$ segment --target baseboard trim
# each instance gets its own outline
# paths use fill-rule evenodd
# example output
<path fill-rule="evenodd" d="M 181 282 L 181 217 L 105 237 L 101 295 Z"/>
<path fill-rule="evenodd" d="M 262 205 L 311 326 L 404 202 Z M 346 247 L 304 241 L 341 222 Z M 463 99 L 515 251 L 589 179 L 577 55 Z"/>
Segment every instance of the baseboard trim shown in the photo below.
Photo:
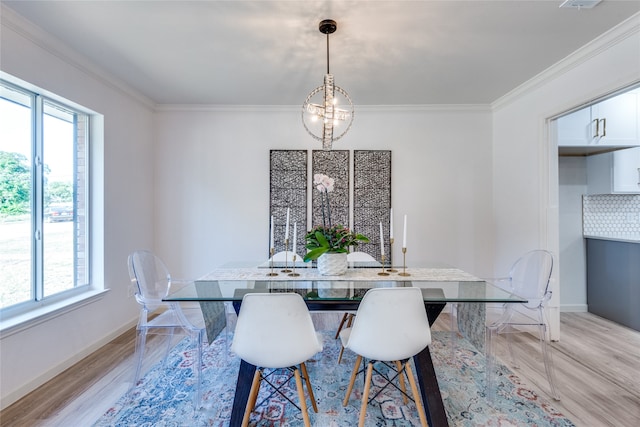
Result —
<path fill-rule="evenodd" d="M 560 312 L 587 312 L 588 310 L 588 305 L 586 304 L 561 304 L 560 307 Z"/>
<path fill-rule="evenodd" d="M 14 391 L 0 398 L 0 410 L 3 410 L 20 399 L 44 384 L 89 355 L 110 342 L 114 339 L 136 326 L 137 322 L 137 318 L 118 329 L 105 336 L 63 362 L 53 367 L 41 375 L 26 383 Z"/>

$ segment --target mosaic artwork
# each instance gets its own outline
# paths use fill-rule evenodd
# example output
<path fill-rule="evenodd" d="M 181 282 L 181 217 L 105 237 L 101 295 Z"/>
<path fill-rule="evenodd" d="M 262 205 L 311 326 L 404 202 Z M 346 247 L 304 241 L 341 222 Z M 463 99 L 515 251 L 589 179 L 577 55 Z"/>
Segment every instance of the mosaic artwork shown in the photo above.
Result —
<path fill-rule="evenodd" d="M 380 234 L 380 225 L 382 221 L 385 251 L 385 265 L 389 266 L 392 262 L 392 255 L 389 237 L 391 198 L 391 151 L 354 150 L 354 192 L 353 227 L 356 232 L 366 235 L 370 239 L 370 243 L 360 245 L 357 250 L 368 253 L 377 259 L 381 259 Z M 393 260 L 396 265 L 402 260 Z M 394 231 L 394 238 L 398 234 Z"/>
<path fill-rule="evenodd" d="M 349 150 L 343 150 L 325 151 L 323 150 L 312 150 L 312 177 L 316 174 L 324 174 L 334 179 L 335 183 L 333 192 L 329 193 L 329 197 L 331 212 L 331 221 L 332 225 L 349 225 Z M 314 190 L 312 193 L 312 226 L 323 224 L 320 193 Z"/>
<path fill-rule="evenodd" d="M 284 250 L 284 233 L 286 218 L 286 210 L 290 207 L 290 227 L 297 222 L 298 234 L 296 253 L 302 256 L 306 251 L 304 244 L 304 236 L 307 230 L 323 223 L 321 195 L 312 184 L 314 174 L 324 174 L 335 179 L 334 191 L 329 194 L 331 221 L 332 225 L 345 225 L 368 237 L 372 242 L 358 246 L 357 250 L 368 253 L 377 259 L 381 259 L 380 240 L 380 221 L 383 225 L 386 265 L 398 264 L 401 260 L 392 260 L 391 245 L 389 239 L 390 233 L 391 183 L 391 151 L 381 150 L 355 150 L 353 160 L 353 211 L 351 211 L 350 182 L 351 159 L 349 150 L 335 150 L 331 151 L 315 150 L 311 151 L 311 175 L 307 176 L 307 164 L 308 152 L 304 150 L 272 150 L 270 185 L 271 190 L 270 211 L 274 217 L 274 236 L 276 252 Z M 307 196 L 311 192 L 311 224 L 307 224 Z M 292 232 L 290 228 L 290 244 L 292 244 Z"/>
<path fill-rule="evenodd" d="M 289 250 L 293 252 L 293 231 L 294 223 L 297 223 L 297 239 L 295 252 L 301 256 L 306 253 L 304 238 L 307 228 L 307 150 L 270 150 L 270 212 L 274 219 L 274 245 L 276 253 L 285 250 L 285 233 L 287 209 L 290 208 Z M 267 240 L 266 248 L 268 257 L 269 245 Z M 268 218 L 266 222 L 268 230 L 270 218 Z M 269 233 L 266 238 L 269 239 Z"/>

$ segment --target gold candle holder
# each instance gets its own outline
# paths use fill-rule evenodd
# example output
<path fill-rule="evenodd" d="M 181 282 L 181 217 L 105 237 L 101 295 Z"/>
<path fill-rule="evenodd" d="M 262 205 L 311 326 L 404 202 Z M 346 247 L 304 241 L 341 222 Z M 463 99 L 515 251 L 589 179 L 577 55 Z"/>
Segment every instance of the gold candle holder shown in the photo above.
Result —
<path fill-rule="evenodd" d="M 293 272 L 289 273 L 288 276 L 296 277 L 300 276 L 300 274 L 295 272 L 295 264 L 297 256 L 294 252 L 293 259 Z"/>
<path fill-rule="evenodd" d="M 281 272 L 286 273 L 291 273 L 289 272 L 293 271 L 288 268 L 288 246 L 289 242 L 288 238 L 286 239 L 285 240 L 285 265 L 284 269 L 281 270 Z"/>
<path fill-rule="evenodd" d="M 276 276 L 279 274 L 273 271 L 274 267 L 273 263 L 274 263 L 273 257 L 275 252 L 275 248 L 271 247 L 273 248 L 270 248 L 270 264 L 271 270 L 268 274 L 267 272 L 267 276 Z"/>
<path fill-rule="evenodd" d="M 403 276 L 410 276 L 410 274 L 408 273 L 406 273 L 406 252 L 407 248 L 405 247 L 402 248 L 403 256 L 403 271 L 398 275 Z"/>
<path fill-rule="evenodd" d="M 387 276 L 390 274 L 386 272 L 385 271 L 384 265 L 385 261 L 385 256 L 383 253 L 381 256 L 382 271 L 378 273 L 378 275 L 383 276 Z"/>
<path fill-rule="evenodd" d="M 393 257 L 391 256 L 390 260 L 391 268 L 387 269 L 388 272 L 395 273 L 399 271 L 395 269 L 393 267 Z M 390 238 L 390 250 L 392 251 L 393 244 L 394 242 L 394 238 Z"/>

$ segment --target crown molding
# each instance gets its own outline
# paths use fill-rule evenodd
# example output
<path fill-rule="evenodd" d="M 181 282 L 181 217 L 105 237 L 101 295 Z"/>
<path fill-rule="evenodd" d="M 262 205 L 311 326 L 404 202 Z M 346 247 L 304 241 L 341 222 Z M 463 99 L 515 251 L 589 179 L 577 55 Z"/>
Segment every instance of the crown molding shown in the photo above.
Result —
<path fill-rule="evenodd" d="M 494 110 L 499 109 L 515 101 L 524 95 L 533 91 L 545 84 L 555 79 L 619 43 L 624 40 L 640 32 L 640 12 L 639 12 L 585 45 L 550 67 L 535 76 L 526 82 L 491 103 L 491 108 Z"/>
<path fill-rule="evenodd" d="M 231 112 L 239 113 L 260 112 L 283 112 L 287 113 L 294 112 L 301 112 L 301 105 L 206 105 L 202 104 L 198 105 L 192 104 L 158 104 L 154 107 L 156 112 Z M 461 112 L 476 112 L 483 113 L 492 111 L 490 104 L 425 104 L 423 105 L 358 105 L 354 106 L 356 113 L 361 112 L 448 112 L 452 111 Z"/>
<path fill-rule="evenodd" d="M 28 40 L 48 53 L 60 59 L 69 65 L 75 68 L 101 83 L 138 102 L 151 109 L 155 107 L 154 102 L 124 82 L 103 70 L 95 64 L 91 62 L 46 31 L 26 19 L 9 7 L 4 4 L 0 4 L 0 22 L 3 28 L 11 30 Z"/>

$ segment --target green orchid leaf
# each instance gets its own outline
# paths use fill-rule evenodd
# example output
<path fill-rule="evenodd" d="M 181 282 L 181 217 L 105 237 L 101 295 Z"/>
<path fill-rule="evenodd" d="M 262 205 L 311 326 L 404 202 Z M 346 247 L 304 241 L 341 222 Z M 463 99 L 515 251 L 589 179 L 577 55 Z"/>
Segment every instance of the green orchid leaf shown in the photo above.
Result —
<path fill-rule="evenodd" d="M 328 247 L 330 246 L 328 241 L 324 235 L 319 231 L 316 231 L 315 236 L 321 246 L 329 248 Z"/>
<path fill-rule="evenodd" d="M 319 247 L 308 252 L 304 257 L 304 262 L 307 262 L 311 260 L 315 260 L 323 254 L 329 251 L 329 247 Z"/>

